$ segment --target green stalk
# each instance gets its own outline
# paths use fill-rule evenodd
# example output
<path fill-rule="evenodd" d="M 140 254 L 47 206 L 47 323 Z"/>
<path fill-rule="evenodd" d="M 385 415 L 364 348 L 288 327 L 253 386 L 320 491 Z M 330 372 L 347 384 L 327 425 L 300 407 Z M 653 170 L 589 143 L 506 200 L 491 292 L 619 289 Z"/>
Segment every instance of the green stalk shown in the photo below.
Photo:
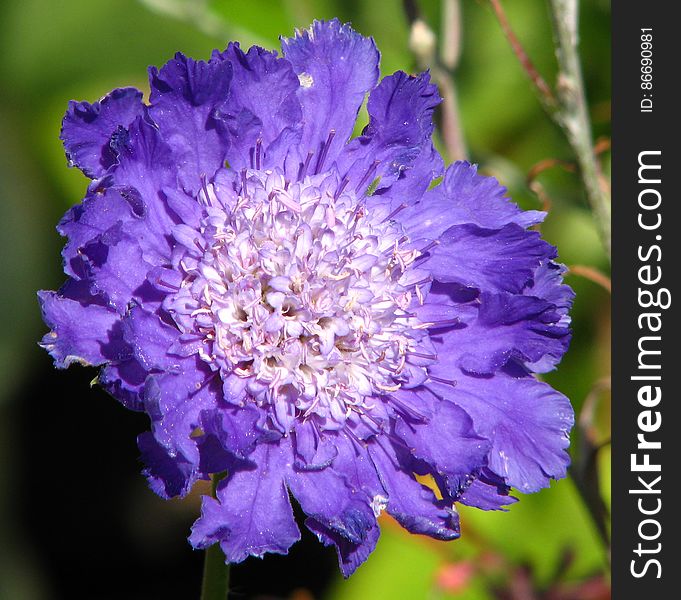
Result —
<path fill-rule="evenodd" d="M 228 596 L 229 585 L 230 565 L 225 562 L 225 556 L 218 542 L 206 549 L 205 554 L 201 593 L 200 600 L 226 600 Z M 212 496 L 216 498 L 216 490 L 219 483 L 225 475 L 225 473 L 213 475 L 212 482 Z"/>
<path fill-rule="evenodd" d="M 578 0 L 550 0 L 550 9 L 553 25 L 559 71 L 557 90 L 560 105 L 553 117 L 563 129 L 576 156 L 587 197 L 596 221 L 604 245 L 609 258 L 611 251 L 611 210 L 609 194 L 604 185 L 594 150 L 591 135 L 591 126 L 588 112 L 578 51 Z"/>

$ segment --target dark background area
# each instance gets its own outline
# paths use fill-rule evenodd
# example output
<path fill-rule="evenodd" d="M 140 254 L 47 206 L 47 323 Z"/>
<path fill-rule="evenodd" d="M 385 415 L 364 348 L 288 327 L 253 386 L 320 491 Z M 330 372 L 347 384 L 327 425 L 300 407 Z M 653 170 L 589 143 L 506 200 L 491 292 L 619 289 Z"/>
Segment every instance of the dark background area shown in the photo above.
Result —
<path fill-rule="evenodd" d="M 188 500 L 195 510 L 189 513 L 179 501 L 165 501 L 152 494 L 140 474 L 136 438 L 148 425 L 146 416 L 128 411 L 97 388 L 90 388 L 88 383 L 96 374 L 96 369 L 80 368 L 57 372 L 45 361 L 36 377 L 24 389 L 26 394 L 17 405 L 14 421 L 19 433 L 14 449 L 26 467 L 16 472 L 8 508 L 22 526 L 24 535 L 34 543 L 34 561 L 53 599 L 94 598 L 104 600 L 196 597 L 201 581 L 204 553 L 192 550 L 185 538 L 199 508 L 198 492 Z M 258 590 L 259 599 L 287 597 L 299 590 L 308 590 L 315 598 L 322 595 L 336 569 L 335 551 L 321 547 L 314 536 L 303 528 L 303 540 L 293 547 L 288 556 L 266 556 L 265 560 L 252 559 L 235 569 L 231 584 L 234 599 L 253 597 L 248 590 Z M 48 389 L 51 398 L 36 410 L 36 399 L 43 397 Z M 296 519 L 302 524 L 303 513 L 296 507 Z"/>

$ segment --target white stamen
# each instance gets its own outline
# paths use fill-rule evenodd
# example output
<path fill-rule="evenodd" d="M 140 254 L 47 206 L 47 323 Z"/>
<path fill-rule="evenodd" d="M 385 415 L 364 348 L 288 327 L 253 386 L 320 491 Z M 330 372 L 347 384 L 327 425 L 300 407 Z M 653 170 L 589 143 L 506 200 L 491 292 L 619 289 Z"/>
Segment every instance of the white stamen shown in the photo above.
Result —
<path fill-rule="evenodd" d="M 305 88 L 309 88 L 313 85 L 314 81 L 312 76 L 309 73 L 303 72 L 298 75 L 298 77 L 301 87 Z"/>
<path fill-rule="evenodd" d="M 307 176 L 304 181 L 288 184 L 280 172 L 248 171 L 248 197 L 207 186 L 210 204 L 199 233 L 207 246 L 201 259 L 184 257 L 178 263 L 184 272 L 182 287 L 167 305 L 182 332 L 200 335 L 205 342 L 196 352 L 224 375 L 248 379 L 243 388 L 251 394 L 252 400 L 271 409 L 271 415 L 285 434 L 294 419 L 320 418 L 320 423 L 341 423 L 356 411 L 367 420 L 372 398 L 401 389 L 407 349 L 425 335 L 413 318 L 404 318 L 412 303 L 411 287 L 398 283 L 420 253 L 399 247 L 408 239 L 397 222 L 380 218 L 381 210 L 366 210 L 351 191 L 334 198 L 337 182 L 327 183 L 324 175 Z M 302 87 L 312 86 L 312 77 L 305 73 L 300 75 Z M 422 304 L 424 295 L 417 284 L 413 292 Z M 387 500 L 377 497 L 375 510 L 383 509 Z"/>

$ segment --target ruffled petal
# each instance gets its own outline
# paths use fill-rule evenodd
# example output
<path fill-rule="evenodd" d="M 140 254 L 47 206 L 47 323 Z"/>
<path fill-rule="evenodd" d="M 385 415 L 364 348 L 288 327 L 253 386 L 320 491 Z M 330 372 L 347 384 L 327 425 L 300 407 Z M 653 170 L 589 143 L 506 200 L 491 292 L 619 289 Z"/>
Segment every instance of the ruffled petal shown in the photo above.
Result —
<path fill-rule="evenodd" d="M 399 219 L 412 239 L 426 238 L 436 239 L 452 225 L 473 224 L 489 229 L 499 229 L 511 223 L 524 228 L 541 222 L 546 215 L 542 211 L 523 211 L 506 197 L 507 190 L 499 184 L 496 179 L 477 174 L 477 167 L 461 160 L 449 166 L 441 183 L 425 194 L 421 203 L 409 207 L 400 214 Z"/>
<path fill-rule="evenodd" d="M 373 465 L 364 449 L 352 448 L 346 436 L 339 432 L 326 441 L 336 443 L 333 465 L 322 469 L 294 469 L 287 475 L 287 484 L 308 517 L 305 524 L 325 545 L 335 545 L 341 570 L 346 578 L 364 561 L 375 547 L 380 532 L 375 519 L 388 501 L 385 492 L 379 482 Z"/>
<path fill-rule="evenodd" d="M 177 358 L 171 369 L 164 372 L 151 374 L 146 379 L 143 395 L 145 409 L 152 421 L 152 430 L 157 441 L 173 456 L 179 454 L 196 465 L 200 461 L 197 446 L 197 440 L 193 435 L 201 425 L 200 415 L 202 411 L 214 409 L 218 403 L 219 385 L 214 374 L 204 362 L 195 357 L 184 359 Z"/>
<path fill-rule="evenodd" d="M 88 194 L 82 203 L 69 209 L 60 222 L 57 228 L 60 234 L 69 238 L 62 252 L 66 273 L 72 277 L 81 278 L 86 276 L 86 262 L 82 254 L 81 250 L 85 245 L 102 236 L 114 226 L 129 222 L 135 219 L 134 208 L 118 190 L 107 190 L 103 193 Z"/>
<path fill-rule="evenodd" d="M 217 439 L 224 450 L 239 458 L 245 458 L 254 450 L 262 435 L 261 430 L 258 425 L 261 418 L 261 411 L 255 405 L 249 405 L 242 407 L 222 406 L 217 410 L 204 411 L 200 418 L 202 431 L 213 436 Z"/>
<path fill-rule="evenodd" d="M 138 305 L 130 309 L 122 323 L 124 338 L 131 348 L 134 356 L 146 371 L 160 371 L 179 372 L 180 366 L 176 363 L 176 357 L 168 355 L 168 350 L 180 335 L 176 328 L 162 321 L 158 315 L 150 313 Z"/>
<path fill-rule="evenodd" d="M 336 436 L 320 436 L 317 430 L 311 422 L 304 422 L 295 424 L 295 452 L 296 460 L 295 465 L 298 470 L 319 470 L 324 469 L 332 463 L 338 454 L 338 450 L 336 447 Z"/>
<path fill-rule="evenodd" d="M 292 469 L 285 478 L 289 488 L 305 513 L 326 527 L 331 529 L 353 543 L 358 544 L 365 540 L 368 532 L 376 523 L 376 518 L 370 506 L 370 499 L 364 494 L 350 488 L 339 474 L 331 467 L 315 471 L 299 471 Z"/>
<path fill-rule="evenodd" d="M 377 198 L 390 200 L 390 210 L 396 222 L 402 222 L 403 218 L 401 214 L 404 209 L 419 202 L 433 181 L 442 175 L 444 168 L 444 161 L 432 143 L 424 143 L 417 157 L 411 166 L 401 171 L 397 179 L 391 183 L 389 187 L 385 187 L 387 182 L 382 181 L 372 199 L 372 204 Z M 420 203 L 420 209 L 423 213 L 428 210 L 426 206 Z M 418 234 L 415 239 L 428 236 Z"/>
<path fill-rule="evenodd" d="M 345 432 L 339 431 L 334 440 L 334 444 L 338 453 L 333 462 L 333 470 L 342 476 L 347 485 L 354 490 L 360 490 L 370 498 L 375 514 L 380 514 L 387 502 L 387 493 L 380 480 L 375 466 L 365 445 L 360 445 Z"/>
<path fill-rule="evenodd" d="M 194 523 L 189 540 L 195 548 L 202 549 L 219 542 L 228 563 L 238 563 L 250 556 L 262 557 L 266 552 L 287 554 L 289 547 L 301 538 L 294 519 L 283 475 L 289 467 L 292 459 L 290 445 L 260 444 L 250 457 L 253 462 L 231 472 L 220 484 L 217 490 L 217 499 L 204 496 L 200 518 Z"/>
<path fill-rule="evenodd" d="M 517 502 L 517 498 L 509 495 L 510 491 L 510 487 L 501 479 L 487 469 L 483 469 L 473 481 L 456 497 L 456 501 L 468 506 L 472 506 L 484 510 L 508 510 L 504 507 Z"/>
<path fill-rule="evenodd" d="M 133 306 L 127 312 L 121 323 L 121 334 L 130 355 L 123 360 L 115 361 L 103 370 L 99 380 L 102 385 L 116 394 L 120 400 L 136 409 L 143 408 L 151 417 L 153 430 L 157 441 L 173 459 L 181 454 L 178 460 L 199 463 L 196 440 L 192 435 L 195 429 L 201 425 L 200 415 L 202 410 L 214 408 L 216 401 L 216 394 L 210 369 L 194 357 L 184 358 L 168 352 L 180 335 L 176 328 L 163 321 L 158 314 L 146 311 L 142 306 Z"/>
<path fill-rule="evenodd" d="M 563 276 L 567 270 L 566 266 L 550 261 L 544 261 L 534 273 L 533 284 L 523 293 L 540 298 L 552 304 L 561 316 L 561 322 L 565 323 L 569 323 L 568 311 L 571 307 L 575 295 L 572 289 L 567 285 L 563 283 Z"/>
<path fill-rule="evenodd" d="M 426 463 L 438 474 L 446 480 L 450 479 L 454 480 L 478 471 L 485 464 L 490 445 L 489 441 L 476 435 L 473 429 L 470 417 L 460 408 L 450 403 L 439 401 L 433 411 L 432 416 L 426 423 L 409 422 L 404 418 L 398 420 L 395 426 L 395 433 L 407 446 L 414 457 Z"/>
<path fill-rule="evenodd" d="M 177 166 L 170 147 L 164 140 L 156 127 L 143 118 L 137 118 L 128 129 L 120 133 L 111 144 L 118 158 L 118 164 L 112 167 L 104 177 L 92 183 L 90 187 L 90 193 L 102 194 L 107 193 L 110 188 L 119 193 L 129 205 L 135 218 L 125 224 L 124 228 L 139 239 L 139 243 L 145 252 L 155 253 L 158 257 L 167 257 L 170 253 L 167 236 L 170 229 L 175 223 L 175 215 L 169 208 L 168 203 L 162 190 L 171 185 L 176 186 Z"/>
<path fill-rule="evenodd" d="M 86 286 L 69 282 L 59 292 L 39 291 L 38 296 L 44 321 L 52 330 L 42 338 L 40 345 L 49 352 L 58 368 L 67 368 L 74 362 L 87 366 L 100 365 L 129 351 L 122 339 L 117 313 L 100 304 L 101 300 L 91 296 Z"/>
<path fill-rule="evenodd" d="M 570 332 L 568 324 L 554 305 L 533 296 L 483 292 L 479 298 L 479 308 L 477 318 L 465 327 L 450 331 L 443 339 L 441 352 L 446 356 L 455 353 L 459 356 L 457 366 L 466 372 L 477 375 L 492 375 L 512 359 L 529 369 L 534 365 L 543 365 L 542 372 L 554 368 L 566 350 L 570 339 Z"/>
<path fill-rule="evenodd" d="M 97 383 L 111 395 L 127 408 L 137 411 L 144 411 L 144 402 L 142 396 L 145 381 L 148 373 L 134 357 L 130 356 L 105 365 L 98 376 Z"/>
<path fill-rule="evenodd" d="M 178 496 L 183 498 L 190 490 L 197 478 L 197 471 L 196 466 L 182 457 L 171 457 L 165 448 L 158 443 L 150 432 L 144 432 L 138 438 L 138 446 L 141 452 L 141 459 L 145 466 L 143 473 L 147 478 L 151 489 L 158 495 L 165 499 Z"/>
<path fill-rule="evenodd" d="M 439 237 L 439 242 L 426 256 L 421 266 L 428 269 L 436 280 L 446 283 L 453 282 L 462 286 L 482 290 L 518 293 L 526 286 L 532 284 L 534 271 L 542 261 L 556 257 L 555 248 L 541 239 L 537 231 L 527 231 L 515 224 L 509 224 L 500 229 L 484 229 L 472 224 L 452 226 Z"/>
<path fill-rule="evenodd" d="M 70 101 L 62 125 L 61 137 L 70 164 L 81 169 L 85 175 L 93 179 L 102 176 L 111 165 L 115 163 L 115 156 L 111 151 L 109 144 L 112 135 L 119 127 L 127 128 L 136 117 L 143 114 L 142 92 L 134 88 L 120 88 L 114 90 L 95 103 Z"/>
<path fill-rule="evenodd" d="M 161 215 L 150 213 L 135 188 L 119 187 L 89 194 L 82 203 L 69 210 L 59 224 L 58 231 L 69 239 L 62 252 L 65 272 L 76 279 L 88 279 L 92 294 L 103 294 L 122 315 L 130 299 L 134 299 L 139 303 L 160 299 L 158 295 L 144 285 L 148 271 L 154 266 L 167 261 L 170 254 L 170 249 L 161 224 Z"/>
<path fill-rule="evenodd" d="M 344 577 L 346 578 L 353 574 L 358 567 L 364 562 L 375 548 L 380 535 L 380 529 L 376 524 L 369 529 L 363 539 L 359 542 L 354 542 L 348 539 L 344 536 L 314 519 L 310 518 L 305 521 L 306 526 L 312 531 L 325 546 L 335 546 L 338 556 L 339 566 Z"/>
<path fill-rule="evenodd" d="M 298 94 L 302 107 L 304 124 L 302 138 L 300 142 L 300 160 L 304 161 L 308 152 L 314 153 L 311 172 L 320 172 L 323 164 L 331 165 L 351 135 L 359 109 L 367 92 L 375 86 L 379 73 L 378 67 L 379 55 L 373 40 L 360 35 L 347 24 L 342 24 L 337 18 L 330 21 L 315 21 L 309 29 L 296 32 L 294 38 L 281 38 L 283 54 L 292 65 L 301 82 Z M 336 134 L 326 144 L 332 131 Z"/>
<path fill-rule="evenodd" d="M 227 159 L 232 169 L 251 168 L 273 168 L 284 163 L 286 154 L 276 150 L 283 150 L 277 142 L 286 128 L 300 128 L 302 114 L 300 102 L 296 94 L 299 87 L 299 80 L 290 63 L 272 52 L 253 46 L 245 54 L 236 43 L 232 43 L 220 57 L 232 64 L 233 76 L 228 99 L 216 109 L 215 117 L 220 127 L 224 129 L 230 143 Z"/>
<path fill-rule="evenodd" d="M 426 72 L 413 77 L 401 71 L 385 77 L 370 95 L 367 107 L 371 120 L 360 137 L 352 141 L 338 158 L 337 164 L 339 172 L 345 175 L 358 194 L 363 194 L 376 178 L 380 178 L 379 188 L 388 186 L 397 179 L 403 171 L 414 165 L 420 155 L 432 148 L 431 136 L 433 129 L 432 114 L 440 99 L 436 86 L 430 83 L 430 75 Z"/>
<path fill-rule="evenodd" d="M 194 60 L 178 53 L 159 70 L 153 66 L 149 69 L 151 93 L 149 113 L 159 128 L 164 139 L 171 143 L 180 185 L 189 192 L 195 193 L 200 189 L 202 175 L 210 179 L 224 163 L 228 141 L 217 129 L 213 114 L 216 107 L 227 99 L 232 77 L 232 64 L 216 56 L 207 62 Z"/>
<path fill-rule="evenodd" d="M 146 262 L 138 240 L 124 233 L 122 224 L 118 223 L 79 249 L 79 255 L 83 262 L 83 271 L 89 282 L 93 293 L 105 296 L 109 302 L 120 314 L 124 314 L 130 301 L 134 298 L 141 304 L 147 299 L 157 301 L 161 300 L 159 294 L 151 290 L 142 288 L 153 265 Z"/>
<path fill-rule="evenodd" d="M 437 500 L 432 490 L 420 484 L 414 477 L 409 458 L 406 455 L 406 451 L 395 447 L 385 439 L 380 438 L 369 446 L 369 453 L 388 496 L 387 512 L 410 532 L 424 534 L 439 539 L 446 540 L 457 539 L 460 535 L 458 515 L 443 502 Z"/>
<path fill-rule="evenodd" d="M 569 432 L 574 422 L 574 414 L 567 398 L 546 384 L 529 377 L 516 378 L 499 371 L 492 377 L 470 377 L 458 371 L 454 385 L 433 381 L 427 383 L 428 388 L 444 399 L 453 402 L 465 410 L 472 418 L 475 431 L 493 444 L 487 458 L 489 468 L 509 485 L 527 493 L 536 491 L 549 485 L 550 478 L 556 479 L 565 477 L 570 456 L 565 452 L 569 444 Z M 451 379 L 454 371 L 445 364 L 441 363 L 431 369 L 437 377 L 447 377 Z"/>

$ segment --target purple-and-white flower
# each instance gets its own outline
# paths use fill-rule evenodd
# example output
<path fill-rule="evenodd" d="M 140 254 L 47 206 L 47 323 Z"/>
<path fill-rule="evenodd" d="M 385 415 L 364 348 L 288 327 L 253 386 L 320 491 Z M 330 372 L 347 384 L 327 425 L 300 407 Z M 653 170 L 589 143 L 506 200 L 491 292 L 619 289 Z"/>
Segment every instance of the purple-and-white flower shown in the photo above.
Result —
<path fill-rule="evenodd" d="M 40 292 L 43 315 L 51 330 L 41 341 L 61 369 L 77 362 L 102 367 L 98 382 L 127 407 L 148 413 L 152 429 L 138 438 L 151 488 L 162 497 L 185 496 L 197 480 L 225 472 L 214 497 L 206 497 L 189 539 L 197 549 L 219 542 L 229 563 L 270 552 L 283 553 L 301 537 L 290 506 L 291 493 L 307 516 L 305 523 L 325 545 L 336 545 L 343 575 L 349 575 L 368 557 L 380 535 L 376 518 L 384 509 L 410 531 L 446 540 L 460 536 L 455 503 L 497 510 L 512 502 L 510 487 L 532 493 L 565 475 L 573 415 L 568 399 L 532 375 L 553 369 L 567 348 L 572 291 L 563 284 L 555 249 L 528 227 L 542 221 L 543 212 L 519 210 L 494 179 L 480 176 L 469 163 L 458 162 L 446 169 L 431 140 L 433 111 L 440 99 L 426 72 L 413 77 L 400 71 L 377 82 L 379 54 L 372 41 L 334 19 L 282 40 L 283 57 L 254 46 L 245 54 L 235 42 L 203 63 L 178 54 L 161 69 L 150 68 L 150 104 L 133 88 L 117 89 L 94 104 L 70 102 L 61 133 L 69 161 L 92 179 L 84 201 L 67 212 L 58 229 L 68 239 L 62 255 L 68 280 L 59 292 Z M 360 137 L 350 139 L 357 113 L 367 93 L 370 120 Z M 416 475 L 432 475 L 442 499 L 416 479 Z"/>

